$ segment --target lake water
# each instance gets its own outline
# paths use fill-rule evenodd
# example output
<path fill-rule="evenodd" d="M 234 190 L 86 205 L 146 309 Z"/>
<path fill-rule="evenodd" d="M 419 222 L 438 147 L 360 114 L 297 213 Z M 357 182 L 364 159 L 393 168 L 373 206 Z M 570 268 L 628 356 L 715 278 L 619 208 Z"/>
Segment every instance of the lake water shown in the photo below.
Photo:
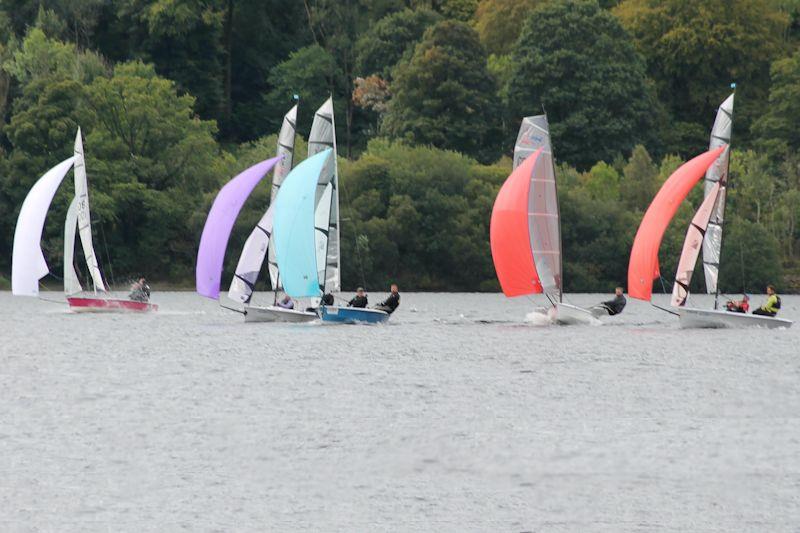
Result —
<path fill-rule="evenodd" d="M 604 326 L 536 327 L 524 322 L 533 301 L 485 294 L 403 294 L 402 305 L 386 326 L 355 326 L 244 324 L 241 317 L 191 293 L 156 293 L 152 299 L 162 307 L 155 315 L 81 315 L 66 313 L 64 305 L 13 296 L 0 292 L 0 530 L 5 531 L 659 531 L 800 531 L 800 324 L 789 330 L 679 330 L 675 318 L 636 300 Z M 800 321 L 800 297 L 785 297 L 782 316 Z M 599 302 L 601 295 L 573 295 L 567 301 L 585 305 Z"/>

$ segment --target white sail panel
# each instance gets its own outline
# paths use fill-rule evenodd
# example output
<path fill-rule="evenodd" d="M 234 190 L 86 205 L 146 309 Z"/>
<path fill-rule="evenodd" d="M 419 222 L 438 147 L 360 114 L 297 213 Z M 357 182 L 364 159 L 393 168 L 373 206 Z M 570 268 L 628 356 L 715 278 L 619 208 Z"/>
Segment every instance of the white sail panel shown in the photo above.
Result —
<path fill-rule="evenodd" d="M 322 194 L 317 203 L 317 207 L 315 210 L 315 243 L 318 278 L 323 289 L 328 286 L 326 276 L 326 260 L 328 253 L 328 249 L 330 245 L 329 216 L 332 199 L 333 187 L 331 182 L 323 187 L 320 183 L 317 190 L 322 189 Z M 324 206 L 328 206 L 327 211 Z"/>
<path fill-rule="evenodd" d="M 529 230 L 531 250 L 538 275 L 544 292 L 560 299 L 562 288 L 562 261 L 559 212 L 555 176 L 554 163 L 546 114 L 524 118 L 520 127 L 514 153 L 514 169 L 539 148 L 542 149 L 531 174 L 531 181 L 528 200 Z"/>
<path fill-rule="evenodd" d="M 275 167 L 273 175 L 270 205 L 274 203 L 281 184 L 293 167 L 298 106 L 296 104 L 284 117 L 277 144 L 277 156 L 284 156 Z M 280 286 L 279 272 L 275 255 L 274 247 L 268 247 L 267 251 L 268 257 L 268 271 L 271 285 L 274 290 L 278 290 Z M 272 233 L 272 223 L 270 219 L 269 226 L 261 224 L 268 232 Z"/>
<path fill-rule="evenodd" d="M 76 234 L 78 214 L 78 202 L 77 197 L 73 197 L 67 212 L 65 223 L 64 238 L 64 254 L 63 258 L 64 262 L 64 291 L 67 296 L 81 292 L 83 290 L 74 267 L 74 249 Z"/>
<path fill-rule="evenodd" d="M 90 210 L 89 206 L 88 187 L 80 127 L 76 135 L 74 147 L 74 173 L 75 195 L 78 201 L 77 213 L 78 217 L 78 229 L 87 266 L 93 282 L 95 290 L 105 291 L 106 289 L 99 267 L 95 252 L 93 247 Z"/>
<path fill-rule="evenodd" d="M 713 185 L 711 190 L 704 200 L 694 216 L 687 231 L 674 282 L 671 301 L 671 305 L 677 307 L 685 305 L 689 294 L 689 287 L 706 230 L 718 200 L 718 195 L 723 192 L 720 181 Z"/>
<path fill-rule="evenodd" d="M 58 188 L 67 173 L 73 165 L 75 158 L 71 157 L 52 168 L 39 179 L 30 190 L 24 201 L 19 214 L 15 230 L 12 257 L 12 291 L 13 295 L 38 296 L 39 292 L 39 280 L 50 272 L 42 251 L 40 243 L 47 211 Z"/>
<path fill-rule="evenodd" d="M 334 114 L 332 98 L 330 98 L 316 111 L 309 137 L 308 150 L 308 156 L 310 157 L 329 148 L 333 149 L 332 168 L 326 169 L 320 179 L 317 195 L 317 210 L 322 210 L 317 213 L 318 218 L 322 214 L 327 214 L 328 218 L 327 231 L 327 251 L 324 263 L 317 263 L 326 265 L 325 275 L 319 279 L 325 279 L 324 292 L 338 292 L 341 288 L 340 276 L 341 266 L 339 223 L 339 197 L 338 168 L 336 160 L 336 147 Z M 331 183 L 330 201 L 323 200 L 323 195 L 327 194 L 326 186 Z"/>
<path fill-rule="evenodd" d="M 709 149 L 714 149 L 723 145 L 728 145 L 712 166 L 708 169 L 705 179 L 705 197 L 712 195 L 716 183 L 721 184 L 714 207 L 703 242 L 703 267 L 707 293 L 717 293 L 721 247 L 728 175 L 730 148 L 730 142 L 732 133 L 733 117 L 734 94 L 732 94 L 719 106 L 711 134 Z"/>
<path fill-rule="evenodd" d="M 255 288 L 256 282 L 269 246 L 273 223 L 273 204 L 271 204 L 245 242 L 242 253 L 239 259 L 228 293 L 228 297 L 235 301 L 242 303 L 249 303 Z"/>

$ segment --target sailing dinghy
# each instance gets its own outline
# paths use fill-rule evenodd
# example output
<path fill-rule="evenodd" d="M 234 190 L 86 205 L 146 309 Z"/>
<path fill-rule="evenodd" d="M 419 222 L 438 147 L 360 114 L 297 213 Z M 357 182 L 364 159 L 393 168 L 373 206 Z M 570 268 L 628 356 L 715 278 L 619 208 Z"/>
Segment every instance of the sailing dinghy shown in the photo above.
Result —
<path fill-rule="evenodd" d="M 589 310 L 563 303 L 562 249 L 559 212 L 554 163 L 546 114 L 523 118 L 515 145 L 513 170 L 499 191 L 493 207 L 490 228 L 490 239 L 493 261 L 503 293 L 508 297 L 544 293 L 552 305 L 546 312 L 551 321 L 560 324 L 591 324 L 599 322 Z"/>
<path fill-rule="evenodd" d="M 73 156 L 52 168 L 36 182 L 24 200 L 18 219 L 15 231 L 12 261 L 12 294 L 37 297 L 39 293 L 39 280 L 48 274 L 49 270 L 41 248 L 41 237 L 46 216 L 55 193 L 69 170 L 73 167 L 75 194 L 66 214 L 64 240 L 64 289 L 70 309 L 75 312 L 141 312 L 156 311 L 159 306 L 147 302 L 110 298 L 107 291 L 93 246 L 88 188 L 81 132 L 80 127 L 76 134 Z M 80 294 L 84 291 L 74 267 L 74 254 L 76 231 L 80 238 L 85 260 L 93 285 L 93 294 Z"/>
<path fill-rule="evenodd" d="M 787 319 L 719 310 L 719 288 L 718 283 L 720 266 L 724 215 L 729 177 L 730 139 L 732 135 L 734 94 L 731 94 L 719 107 L 712 129 L 709 150 L 724 146 L 723 151 L 705 172 L 704 200 L 694 216 L 685 238 L 673 287 L 671 305 L 676 308 L 681 328 L 733 328 L 758 326 L 767 328 L 790 327 L 793 321 Z M 703 268 L 707 293 L 715 295 L 714 309 L 702 309 L 687 307 L 690 283 L 702 244 Z"/>

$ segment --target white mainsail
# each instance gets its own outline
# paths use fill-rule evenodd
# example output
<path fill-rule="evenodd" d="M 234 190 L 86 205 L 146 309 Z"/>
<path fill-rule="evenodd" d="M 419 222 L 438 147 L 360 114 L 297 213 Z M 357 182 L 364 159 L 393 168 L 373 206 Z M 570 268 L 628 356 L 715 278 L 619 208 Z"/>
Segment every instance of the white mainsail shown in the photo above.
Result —
<path fill-rule="evenodd" d="M 529 156 L 541 148 L 542 150 L 532 172 L 528 204 L 530 245 L 535 265 L 544 293 L 556 296 L 560 301 L 562 290 L 562 260 L 559 212 L 554 164 L 549 132 L 549 127 L 546 114 L 523 118 L 515 145 L 513 167 L 517 167 Z"/>
<path fill-rule="evenodd" d="M 338 292 L 341 288 L 340 278 L 341 262 L 339 226 L 339 189 L 334 114 L 332 98 L 329 98 L 316 112 L 313 121 L 308 144 L 308 158 L 329 148 L 333 148 L 333 165 L 327 165 L 318 183 L 315 220 L 321 221 L 327 219 L 327 226 L 317 225 L 316 245 L 318 252 L 323 249 L 327 251 L 318 262 L 318 266 L 325 268 L 325 276 L 320 278 L 321 283 L 324 278 L 324 292 Z M 329 192 L 327 187 L 331 185 Z"/>
<path fill-rule="evenodd" d="M 686 304 L 689 292 L 689 287 L 703 240 L 708 228 L 710 219 L 715 209 L 715 205 L 722 191 L 721 182 L 713 183 L 712 189 L 701 204 L 693 218 L 687 231 L 674 282 L 672 296 L 671 305 L 678 307 Z"/>
<path fill-rule="evenodd" d="M 19 214 L 15 230 L 12 259 L 12 291 L 13 295 L 34 296 L 39 296 L 39 280 L 50 272 L 41 249 L 41 237 L 47 212 L 57 189 L 75 161 L 74 155 L 53 167 L 36 182 L 29 192 L 24 201 Z"/>
<path fill-rule="evenodd" d="M 728 172 L 733 119 L 734 94 L 731 94 L 719 107 L 711 133 L 709 149 L 714 149 L 723 145 L 728 145 L 712 166 L 708 169 L 705 179 L 705 198 L 711 196 L 717 183 L 721 183 L 717 199 L 705 235 L 703 243 L 703 264 L 706 289 L 709 294 L 717 292 L 722 240 L 724 214 L 728 181 Z"/>
<path fill-rule="evenodd" d="M 64 291 L 67 296 L 81 292 L 83 290 L 74 267 L 74 249 L 78 216 L 78 201 L 77 197 L 73 197 L 67 212 L 65 221 L 63 265 L 64 271 Z"/>
<path fill-rule="evenodd" d="M 106 289 L 93 246 L 92 238 L 91 219 L 89 204 L 88 187 L 80 128 L 78 128 L 74 146 L 74 173 L 75 195 L 78 201 L 77 208 L 78 229 L 85 258 L 94 286 L 95 290 L 105 291 Z"/>
<path fill-rule="evenodd" d="M 279 276 L 274 247 L 269 246 L 273 225 L 273 205 L 279 189 L 283 181 L 292 169 L 295 139 L 298 106 L 296 104 L 284 117 L 277 144 L 277 155 L 284 157 L 274 166 L 270 205 L 249 236 L 245 243 L 228 292 L 228 297 L 241 303 L 248 303 L 252 297 L 257 279 L 265 257 L 268 257 L 268 267 L 271 285 L 276 291 L 279 287 Z"/>

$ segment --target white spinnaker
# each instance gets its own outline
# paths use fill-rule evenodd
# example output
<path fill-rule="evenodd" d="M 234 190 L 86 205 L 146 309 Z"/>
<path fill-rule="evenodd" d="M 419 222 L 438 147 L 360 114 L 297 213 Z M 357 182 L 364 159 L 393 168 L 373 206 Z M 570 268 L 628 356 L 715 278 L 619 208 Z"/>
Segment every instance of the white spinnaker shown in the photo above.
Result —
<path fill-rule="evenodd" d="M 64 264 L 64 291 L 67 296 L 81 292 L 83 290 L 74 267 L 74 251 L 78 213 L 78 201 L 77 197 L 73 197 L 67 212 L 65 221 L 64 238 L 64 252 L 63 256 Z"/>
<path fill-rule="evenodd" d="M 719 106 L 711 134 L 709 149 L 714 149 L 724 144 L 728 146 L 708 170 L 705 177 L 705 194 L 706 198 L 711 195 L 716 183 L 721 183 L 716 202 L 705 235 L 703 243 L 703 265 L 707 293 L 717 293 L 723 229 L 723 223 L 728 176 L 731 134 L 732 136 L 734 94 L 732 94 Z"/>
<path fill-rule="evenodd" d="M 283 159 L 275 166 L 272 184 L 270 206 L 274 202 L 281 184 L 292 169 L 293 165 L 296 133 L 296 126 L 298 107 L 296 104 L 285 116 L 282 125 L 278 138 L 277 155 L 283 155 Z M 280 286 L 279 274 L 274 247 L 268 247 L 268 268 L 271 285 L 274 290 L 278 290 Z M 270 234 L 272 231 L 271 220 L 270 220 L 268 229 Z"/>
<path fill-rule="evenodd" d="M 54 196 L 59 186 L 76 159 L 71 157 L 52 168 L 39 179 L 30 190 L 24 201 L 19 214 L 15 231 L 12 258 L 12 291 L 13 295 L 32 296 L 39 296 L 39 280 L 50 272 L 41 249 L 41 237 L 47 212 Z"/>
<path fill-rule="evenodd" d="M 562 288 L 562 263 L 559 210 L 555 177 L 554 162 L 549 132 L 549 127 L 546 114 L 524 118 L 520 127 L 514 151 L 514 169 L 518 166 L 529 156 L 541 147 L 542 150 L 532 172 L 528 203 L 530 244 L 535 266 L 544 292 L 560 299 Z"/>
<path fill-rule="evenodd" d="M 242 303 L 250 303 L 257 279 L 265 258 L 268 260 L 268 269 L 271 285 L 274 290 L 279 290 L 279 277 L 274 248 L 269 246 L 270 239 L 273 229 L 273 205 L 281 184 L 292 168 L 296 128 L 297 104 L 284 116 L 277 144 L 277 155 L 284 157 L 274 166 L 270 205 L 253 230 L 246 241 L 239 259 L 228 293 L 228 297 L 235 301 Z"/>
<path fill-rule="evenodd" d="M 317 230 L 317 249 L 324 245 L 327 251 L 324 263 L 318 262 L 318 266 L 324 264 L 326 268 L 324 279 L 324 292 L 338 292 L 341 288 L 340 278 L 341 262 L 339 226 L 339 188 L 334 114 L 332 98 L 330 98 L 316 111 L 309 136 L 308 151 L 308 158 L 328 148 L 333 148 L 333 163 L 323 171 L 318 184 L 316 203 L 316 220 L 328 219 L 327 232 Z M 327 196 L 327 186 L 330 182 L 332 185 L 329 200 Z"/>
<path fill-rule="evenodd" d="M 75 196 L 78 200 L 77 210 L 78 220 L 78 229 L 86 263 L 94 285 L 95 290 L 105 291 L 106 289 L 93 246 L 92 238 L 91 219 L 89 204 L 88 187 L 80 127 L 76 135 L 74 147 L 74 174 Z"/>
<path fill-rule="evenodd" d="M 689 293 L 689 287 L 691 280 L 700 251 L 704 236 L 707 230 L 711 216 L 714 212 L 715 204 L 718 200 L 718 195 L 724 191 L 719 182 L 713 184 L 710 192 L 705 198 L 692 219 L 685 238 L 674 282 L 671 302 L 671 306 L 685 306 Z"/>
<path fill-rule="evenodd" d="M 256 282 L 268 249 L 272 230 L 273 214 L 273 205 L 271 204 L 246 241 L 237 265 L 235 273 L 228 292 L 228 297 L 240 303 L 249 303 L 255 288 Z"/>

